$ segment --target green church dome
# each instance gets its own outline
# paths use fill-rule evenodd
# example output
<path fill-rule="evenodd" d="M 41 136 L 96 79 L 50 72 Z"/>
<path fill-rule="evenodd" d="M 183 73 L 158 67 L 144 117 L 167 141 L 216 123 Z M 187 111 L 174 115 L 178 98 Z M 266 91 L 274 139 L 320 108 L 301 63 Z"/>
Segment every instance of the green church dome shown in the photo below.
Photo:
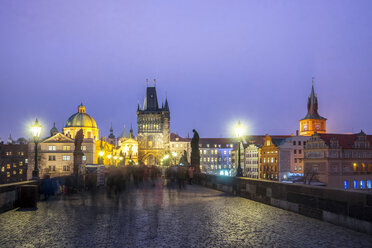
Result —
<path fill-rule="evenodd" d="M 73 114 L 67 121 L 65 127 L 80 127 L 97 128 L 96 122 L 95 121 L 90 115 L 86 113 L 86 109 L 81 102 L 81 105 L 78 106 L 78 113 Z"/>

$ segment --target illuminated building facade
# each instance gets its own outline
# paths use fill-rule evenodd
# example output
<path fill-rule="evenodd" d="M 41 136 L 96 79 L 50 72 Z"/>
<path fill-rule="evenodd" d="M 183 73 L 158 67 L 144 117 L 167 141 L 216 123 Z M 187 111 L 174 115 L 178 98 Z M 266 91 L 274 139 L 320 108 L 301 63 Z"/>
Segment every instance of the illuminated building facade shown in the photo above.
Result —
<path fill-rule="evenodd" d="M 38 155 L 39 174 L 40 178 L 44 178 L 47 175 L 51 177 L 65 176 L 73 173 L 73 153 L 75 149 L 74 139 L 71 138 L 59 132 L 54 126 L 50 132 L 50 136 L 42 140 L 38 145 Z M 83 165 L 96 163 L 96 147 L 94 139 L 84 139 L 81 149 L 84 154 L 82 158 Z M 35 144 L 31 141 L 28 145 L 28 151 L 30 164 L 34 165 L 35 161 L 34 160 L 34 148 Z"/>
<path fill-rule="evenodd" d="M 6 144 L 0 143 L 0 184 L 10 183 L 23 181 L 27 181 L 28 165 L 28 153 L 27 144 L 21 144 L 13 142 Z"/>
<path fill-rule="evenodd" d="M 320 133 L 326 133 L 326 121 L 327 119 L 323 117 L 318 114 L 318 103 L 317 96 L 315 93 L 314 89 L 314 85 L 312 85 L 312 88 L 310 96 L 308 98 L 307 109 L 308 111 L 306 116 L 301 120 L 300 121 L 300 135 L 305 136 L 310 136 L 314 134 L 315 132 Z"/>
<path fill-rule="evenodd" d="M 295 177 L 299 177 L 303 176 L 304 170 L 304 148 L 307 141 L 311 138 L 308 136 L 301 136 L 295 135 L 297 136 L 292 136 L 286 139 L 279 147 L 279 181 L 289 181 Z"/>
<path fill-rule="evenodd" d="M 234 144 L 234 140 L 230 138 L 200 138 L 199 142 L 200 152 L 200 164 L 202 173 L 217 174 L 221 173 L 223 170 L 224 175 L 226 171 L 228 175 L 234 174 L 233 169 L 231 157 L 231 153 L 233 149 Z"/>
<path fill-rule="evenodd" d="M 258 179 L 259 177 L 259 151 L 262 145 L 263 144 L 258 144 L 253 142 L 249 142 L 244 149 L 244 161 L 243 176 L 245 177 Z"/>
<path fill-rule="evenodd" d="M 96 141 L 100 140 L 99 139 L 99 129 L 98 129 L 95 121 L 90 115 L 86 113 L 86 107 L 81 103 L 78 107 L 78 112 L 74 114 L 68 119 L 64 128 L 63 129 L 63 133 L 67 136 L 73 139 L 74 139 L 77 132 L 81 129 L 83 129 L 84 137 L 86 139 L 92 139 Z"/>
<path fill-rule="evenodd" d="M 162 157 L 170 151 L 170 113 L 167 99 L 165 100 L 165 104 L 160 108 L 158 104 L 156 89 L 155 85 L 154 87 L 147 87 L 143 108 L 138 105 L 137 112 L 138 136 L 138 160 L 146 165 L 159 165 Z"/>
<path fill-rule="evenodd" d="M 366 190 L 370 191 L 372 187 L 371 183 L 372 179 L 372 135 L 367 135 L 362 131 L 357 134 L 314 134 L 306 144 L 305 148 L 304 173 L 306 178 L 311 179 L 310 183 L 318 181 L 326 186 L 337 188 L 359 190 Z"/>
<path fill-rule="evenodd" d="M 279 145 L 285 141 L 285 137 L 272 137 L 268 135 L 266 135 L 264 142 L 260 150 L 259 151 L 259 178 L 261 179 L 279 181 Z"/>
<path fill-rule="evenodd" d="M 174 133 L 171 133 L 170 138 L 170 153 L 173 154 L 177 154 L 177 156 L 173 159 L 178 162 L 181 158 L 184 153 L 185 152 L 186 152 L 188 161 L 190 164 L 191 160 L 191 139 L 189 138 L 184 138 Z"/>

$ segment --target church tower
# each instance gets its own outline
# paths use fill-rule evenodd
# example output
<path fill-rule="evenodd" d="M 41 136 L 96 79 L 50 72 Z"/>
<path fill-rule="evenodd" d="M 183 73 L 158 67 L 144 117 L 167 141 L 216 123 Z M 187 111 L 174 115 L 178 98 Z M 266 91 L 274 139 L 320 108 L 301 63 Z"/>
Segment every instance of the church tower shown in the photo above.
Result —
<path fill-rule="evenodd" d="M 161 159 L 170 148 L 170 113 L 167 99 L 160 109 L 158 102 L 155 84 L 157 83 L 154 79 L 154 86 L 152 87 L 147 86 L 146 91 L 143 108 L 140 108 L 138 103 L 137 112 L 138 136 L 138 156 L 139 160 L 146 165 L 159 165 Z"/>
<path fill-rule="evenodd" d="M 326 121 L 327 119 L 323 117 L 318 114 L 318 104 L 317 95 L 315 94 L 314 87 L 314 77 L 313 79 L 312 88 L 310 96 L 308 98 L 307 108 L 308 110 L 307 114 L 304 118 L 300 120 L 300 135 L 303 136 L 310 136 L 314 134 L 315 132 L 320 133 L 326 133 Z"/>

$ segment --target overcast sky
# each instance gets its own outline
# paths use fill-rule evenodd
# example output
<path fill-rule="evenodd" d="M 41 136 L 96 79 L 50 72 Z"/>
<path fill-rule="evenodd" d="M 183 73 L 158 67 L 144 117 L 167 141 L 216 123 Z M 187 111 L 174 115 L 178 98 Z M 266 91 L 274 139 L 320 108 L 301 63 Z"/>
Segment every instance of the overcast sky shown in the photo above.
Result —
<path fill-rule="evenodd" d="M 75 113 L 81 101 L 86 105 L 87 111 L 97 122 L 101 135 L 107 136 L 111 120 L 116 135 L 120 134 L 125 124 L 129 129 L 131 122 L 137 131 L 136 118 L 137 101 L 143 104 L 147 78 L 152 81 L 156 77 L 159 102 L 164 101 L 167 94 L 171 113 L 171 131 L 184 136 L 197 129 L 202 137 L 230 137 L 233 124 L 240 120 L 247 126 L 247 134 L 293 134 L 299 127 L 299 120 L 306 115 L 307 98 L 311 89 L 311 78 L 315 76 L 315 89 L 318 96 L 320 114 L 328 119 L 328 132 L 359 132 L 362 128 L 366 133 L 372 134 L 372 0 L 301 1 L 297 0 L 240 0 L 193 0 L 181 1 L 167 0 L 99 1 L 1 0 L 0 5 L 0 137 L 5 141 L 11 131 L 14 138 L 28 135 L 27 127 L 37 116 L 47 133 L 55 120 L 59 131 L 68 117 Z"/>

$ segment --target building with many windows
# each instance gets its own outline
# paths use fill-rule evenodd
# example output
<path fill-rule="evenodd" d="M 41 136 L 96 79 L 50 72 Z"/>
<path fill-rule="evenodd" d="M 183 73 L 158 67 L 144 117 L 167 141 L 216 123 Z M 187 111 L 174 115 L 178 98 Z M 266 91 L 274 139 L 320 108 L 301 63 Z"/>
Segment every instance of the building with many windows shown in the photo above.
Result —
<path fill-rule="evenodd" d="M 295 135 L 297 136 L 292 136 L 286 139 L 279 147 L 279 181 L 291 181 L 303 176 L 304 170 L 304 148 L 307 141 L 311 138 L 308 136 L 301 136 Z"/>
<path fill-rule="evenodd" d="M 10 183 L 23 181 L 27 181 L 27 174 L 29 169 L 28 166 L 28 153 L 27 144 L 20 143 L 16 143 L 12 141 L 7 143 L 9 144 L 0 143 L 0 184 Z"/>
<path fill-rule="evenodd" d="M 200 138 L 199 142 L 200 152 L 200 164 L 202 173 L 217 174 L 232 175 L 234 169 L 231 163 L 231 152 L 233 149 L 234 140 L 230 138 Z"/>
<path fill-rule="evenodd" d="M 282 137 L 274 136 L 270 136 L 267 134 L 265 138 L 264 142 L 259 152 L 259 178 L 269 180 L 279 181 L 279 146 L 290 136 L 280 136 Z"/>
<path fill-rule="evenodd" d="M 362 130 L 359 134 L 320 134 L 316 133 L 310 138 L 305 147 L 304 174 L 308 181 L 318 181 L 329 187 L 359 190 L 371 190 L 372 170 L 372 135 L 366 135 Z"/>
<path fill-rule="evenodd" d="M 51 136 L 44 139 L 38 144 L 38 155 L 39 177 L 43 178 L 47 175 L 51 177 L 63 176 L 72 174 L 73 170 L 74 160 L 73 153 L 75 149 L 74 139 L 70 138 L 63 134 L 57 132 L 57 133 L 51 131 Z M 95 142 L 91 139 L 84 139 L 81 149 L 84 154 L 82 158 L 83 165 L 96 163 L 96 147 Z M 35 155 L 34 151 L 35 145 L 32 141 L 28 145 L 28 151 L 30 164 L 34 165 L 35 161 L 34 157 Z"/>

